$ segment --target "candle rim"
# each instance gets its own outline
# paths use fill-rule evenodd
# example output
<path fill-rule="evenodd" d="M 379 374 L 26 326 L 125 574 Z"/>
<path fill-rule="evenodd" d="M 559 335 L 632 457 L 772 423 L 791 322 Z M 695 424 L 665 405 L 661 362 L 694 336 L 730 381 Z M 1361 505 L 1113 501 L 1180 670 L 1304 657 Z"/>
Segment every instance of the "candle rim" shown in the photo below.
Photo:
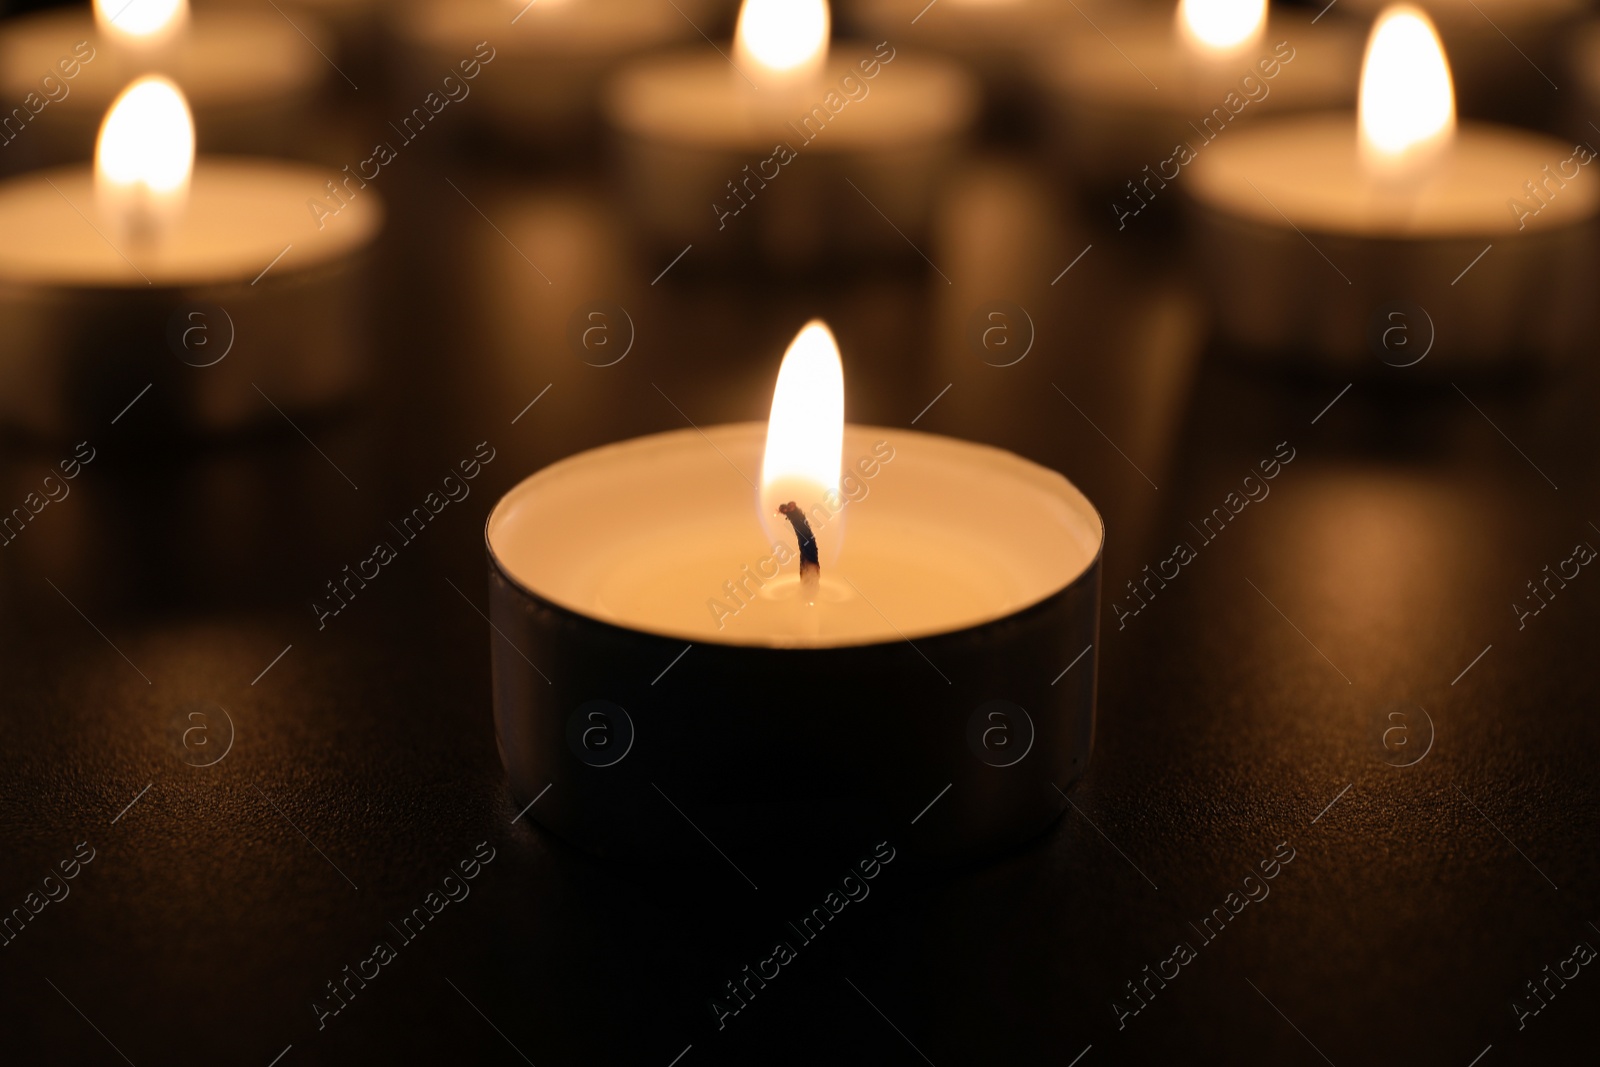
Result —
<path fill-rule="evenodd" d="M 1356 116 L 1346 111 L 1323 110 L 1264 120 L 1205 149 L 1192 166 L 1185 193 L 1196 205 L 1253 223 L 1279 227 L 1286 214 L 1302 231 L 1318 237 L 1407 242 L 1496 239 L 1517 233 L 1517 217 L 1505 209 L 1506 199 L 1520 192 L 1517 182 L 1538 176 L 1538 165 L 1558 163 L 1573 153 L 1571 144 L 1544 132 L 1500 123 L 1466 120 L 1458 124 L 1452 149 L 1433 173 L 1432 192 L 1419 200 L 1420 208 L 1401 224 L 1379 212 L 1366 212 L 1352 223 L 1341 209 L 1308 210 L 1302 197 L 1252 171 L 1258 190 L 1230 182 L 1243 167 L 1234 158 L 1267 144 L 1282 158 L 1299 158 L 1285 134 L 1317 139 L 1317 145 L 1335 145 L 1352 172 L 1361 177 Z M 1439 175 L 1449 175 L 1448 159 L 1472 151 L 1486 141 L 1497 146 L 1496 160 L 1504 161 L 1506 147 L 1528 155 L 1516 157 L 1502 192 L 1494 198 L 1471 197 L 1476 208 L 1469 224 L 1460 223 L 1447 211 L 1440 215 L 1429 212 L 1429 198 L 1437 202 Z M 1600 215 L 1600 188 L 1592 175 L 1580 186 L 1572 184 L 1529 226 L 1531 233 L 1587 223 Z"/>
<path fill-rule="evenodd" d="M 383 194 L 374 187 L 363 190 L 320 230 L 304 205 L 306 196 L 327 195 L 317 183 L 326 181 L 330 171 L 312 164 L 270 157 L 197 154 L 186 217 L 172 232 L 179 246 L 191 226 L 199 226 L 211 211 L 227 209 L 232 201 L 259 197 L 262 183 L 271 186 L 275 214 L 286 220 L 281 235 L 243 247 L 225 246 L 196 263 L 184 254 L 137 258 L 137 270 L 76 214 L 93 208 L 94 180 L 92 164 L 82 162 L 22 173 L 0 181 L 0 213 L 11 200 L 38 197 L 70 223 L 84 227 L 76 246 L 95 249 L 82 259 L 58 245 L 42 260 L 27 256 L 28 242 L 16 238 L 0 247 L 0 283 L 13 286 L 91 292 L 145 291 L 248 282 L 286 242 L 295 246 L 289 262 L 279 265 L 275 272 L 319 269 L 372 246 L 385 229 L 387 210 Z"/>
<path fill-rule="evenodd" d="M 741 93 L 722 59 L 688 46 L 659 51 L 625 66 L 607 80 L 599 98 L 606 122 L 624 133 L 649 141 L 709 150 L 748 150 L 758 145 L 770 153 L 774 132 L 782 130 L 782 121 L 773 124 L 770 114 L 750 106 L 756 92 Z M 809 142 L 791 130 L 786 144 L 801 153 L 838 155 L 922 142 L 930 138 L 955 136 L 971 124 L 977 114 L 980 89 L 977 79 L 960 65 L 939 56 L 903 52 L 871 82 L 871 98 L 911 101 L 909 113 L 896 104 L 892 120 L 881 107 L 866 106 Z M 847 75 L 860 77 L 859 63 L 873 56 L 870 43 L 858 38 L 836 38 L 831 44 L 829 61 L 814 92 L 806 93 L 794 107 L 781 112 L 782 119 L 799 122 L 814 107 L 823 107 L 823 99 Z M 685 76 L 694 80 L 665 97 L 657 90 L 663 79 L 683 85 Z M 692 104 L 687 109 L 681 106 L 685 93 Z M 718 121 L 706 122 L 703 115 L 713 113 Z"/>
<path fill-rule="evenodd" d="M 1066 581 L 1012 610 L 951 629 L 866 640 L 838 640 L 825 643 L 787 644 L 746 640 L 717 640 L 700 632 L 634 625 L 606 619 L 540 592 L 512 573 L 509 564 L 496 552 L 493 535 L 497 519 L 503 519 L 509 501 L 532 481 L 583 459 L 617 453 L 697 431 L 676 429 L 631 437 L 598 445 L 550 462 L 510 486 L 495 503 L 484 521 L 485 552 L 495 573 L 511 587 L 546 610 L 558 612 L 571 621 L 581 621 L 625 634 L 732 649 L 813 654 L 900 645 L 914 638 L 918 642 L 939 642 L 1022 620 L 1047 610 L 1053 602 L 1097 580 L 1107 540 L 1104 517 L 1086 494 L 1060 472 L 1010 450 L 985 443 L 904 428 L 846 422 L 845 431 L 887 437 L 897 442 L 910 439 L 950 443 L 999 458 L 1014 470 L 1042 476 L 1068 491 L 1062 498 L 1082 508 L 1082 517 L 1090 519 L 1095 542 L 1083 565 Z M 764 437 L 766 422 L 751 421 L 705 426 L 700 435 L 721 431 L 738 431 Z"/>

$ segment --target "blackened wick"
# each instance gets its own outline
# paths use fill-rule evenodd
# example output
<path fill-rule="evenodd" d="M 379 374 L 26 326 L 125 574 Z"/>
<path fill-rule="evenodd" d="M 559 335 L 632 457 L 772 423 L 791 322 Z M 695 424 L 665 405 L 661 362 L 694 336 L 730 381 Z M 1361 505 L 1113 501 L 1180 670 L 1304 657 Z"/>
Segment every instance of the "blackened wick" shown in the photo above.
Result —
<path fill-rule="evenodd" d="M 779 506 L 778 512 L 787 518 L 796 533 L 800 558 L 800 576 L 803 582 L 816 582 L 820 577 L 820 565 L 816 540 L 805 514 L 795 502 L 791 501 Z"/>

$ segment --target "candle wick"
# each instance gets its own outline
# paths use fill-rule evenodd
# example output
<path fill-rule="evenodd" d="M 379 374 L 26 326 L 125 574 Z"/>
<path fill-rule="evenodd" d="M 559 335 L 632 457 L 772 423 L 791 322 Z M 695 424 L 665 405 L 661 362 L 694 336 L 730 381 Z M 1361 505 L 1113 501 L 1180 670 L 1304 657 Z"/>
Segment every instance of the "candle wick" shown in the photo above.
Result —
<path fill-rule="evenodd" d="M 797 537 L 800 558 L 799 571 L 802 589 L 808 603 L 814 604 L 820 583 L 820 564 L 815 536 L 804 513 L 793 500 L 779 506 L 778 512 L 789 521 Z"/>

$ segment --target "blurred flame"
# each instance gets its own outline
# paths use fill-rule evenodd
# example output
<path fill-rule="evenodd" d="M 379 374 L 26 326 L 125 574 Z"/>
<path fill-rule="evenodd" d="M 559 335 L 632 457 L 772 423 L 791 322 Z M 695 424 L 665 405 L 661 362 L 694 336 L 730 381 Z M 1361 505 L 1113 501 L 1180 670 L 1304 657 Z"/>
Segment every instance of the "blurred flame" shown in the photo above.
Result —
<path fill-rule="evenodd" d="M 844 389 L 841 357 L 831 330 L 819 319 L 813 319 L 802 328 L 785 352 L 775 387 L 762 466 L 760 502 L 764 522 L 771 536 L 793 542 L 787 521 L 776 517 L 779 505 L 794 500 L 807 515 L 828 494 L 836 494 L 841 477 L 844 419 Z M 828 545 L 829 555 L 837 551 L 837 543 Z"/>
<path fill-rule="evenodd" d="M 177 34 L 187 22 L 189 14 L 188 0 L 94 0 L 95 20 L 101 32 L 123 43 L 147 47 L 163 44 Z"/>
<path fill-rule="evenodd" d="M 763 75 L 783 82 L 796 83 L 815 77 L 826 66 L 831 16 L 827 0 L 744 0 L 739 15 L 734 40 L 734 64 L 761 83 Z"/>
<path fill-rule="evenodd" d="M 1379 174 L 1411 170 L 1431 158 L 1453 139 L 1456 122 L 1452 77 L 1438 34 L 1426 14 L 1414 6 L 1402 4 L 1386 8 L 1377 20 L 1368 41 L 1360 85 L 1359 122 L 1361 155 L 1371 170 Z"/>
<path fill-rule="evenodd" d="M 1267 0 L 1180 0 L 1178 15 L 1180 34 L 1193 49 L 1201 54 L 1234 52 L 1255 43 L 1265 32 Z"/>
<path fill-rule="evenodd" d="M 137 239 L 151 239 L 181 215 L 187 199 L 195 152 L 194 126 L 186 100 L 176 85 L 164 77 L 152 75 L 137 79 L 116 98 L 101 126 L 95 153 L 95 184 L 101 212 L 120 231 Z"/>

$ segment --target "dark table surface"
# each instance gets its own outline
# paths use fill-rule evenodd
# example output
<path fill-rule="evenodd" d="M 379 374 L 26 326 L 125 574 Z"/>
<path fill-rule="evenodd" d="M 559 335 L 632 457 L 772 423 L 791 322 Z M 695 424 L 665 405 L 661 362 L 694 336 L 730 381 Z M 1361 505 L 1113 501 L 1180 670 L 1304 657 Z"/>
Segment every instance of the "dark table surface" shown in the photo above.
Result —
<path fill-rule="evenodd" d="M 74 849 L 93 860 L 0 951 L 0 1058 L 9 1063 L 903 1063 L 1537 1064 L 1592 1059 L 1600 976 L 1585 966 L 1520 1025 L 1511 1005 L 1584 942 L 1600 946 L 1600 779 L 1596 776 L 1600 580 L 1586 568 L 1522 627 L 1511 605 L 1579 542 L 1600 545 L 1594 372 L 1585 366 L 1533 382 L 1457 378 L 1438 365 L 1299 380 L 1245 367 L 1212 343 L 1174 231 L 1093 229 L 1036 164 L 1000 152 L 966 166 L 919 258 L 779 281 L 685 260 L 653 284 L 672 252 L 639 246 L 592 162 L 557 171 L 441 142 L 383 172 L 391 222 L 378 263 L 375 379 L 352 410 L 251 440 L 152 447 L 137 420 L 81 428 L 97 454 L 71 489 L 0 553 L 0 909 L 17 908 Z M 890 864 L 871 891 L 720 1030 L 707 1002 L 826 892 L 840 871 L 808 853 L 764 861 L 755 890 L 686 831 L 683 868 L 644 870 L 600 865 L 541 829 L 508 794 L 491 724 L 482 521 L 496 497 L 540 465 L 598 443 L 686 425 L 761 418 L 782 347 L 811 315 L 829 319 L 845 353 L 851 420 L 905 427 L 938 431 L 1002 445 L 1064 472 L 1096 502 L 1108 526 L 1096 752 L 1065 816 L 1030 847 L 982 865 L 930 875 Z M 322 630 L 310 601 L 481 440 L 497 451 L 466 502 L 452 507 Z M 1111 603 L 1286 441 L 1295 460 L 1139 614 L 1118 623 Z M 587 366 L 566 342 L 568 316 L 595 299 L 628 308 L 637 343 L 615 367 Z M 1037 341 L 1015 367 L 987 367 L 964 337 L 975 309 L 998 298 L 1028 309 Z M 494 857 L 414 942 L 391 929 L 465 858 Z M 0 463 L 6 508 L 30 492 L 66 450 L 11 444 Z M 399 952 L 345 1009 L 318 1022 L 328 985 L 385 940 Z M 1128 991 L 1182 944 L 1194 956 L 1140 1005 Z M 1289 855 L 1259 901 L 1240 905 L 1246 877 Z M 1196 927 L 1229 903 L 1239 914 L 1211 941 Z M 339 136 L 363 143 L 360 113 Z"/>

